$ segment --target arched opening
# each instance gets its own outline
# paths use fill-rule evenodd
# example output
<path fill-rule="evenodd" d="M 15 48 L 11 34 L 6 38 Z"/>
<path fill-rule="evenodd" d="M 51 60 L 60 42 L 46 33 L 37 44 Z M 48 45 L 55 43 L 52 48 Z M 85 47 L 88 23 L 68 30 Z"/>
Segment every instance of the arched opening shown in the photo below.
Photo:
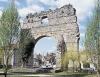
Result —
<path fill-rule="evenodd" d="M 56 58 L 57 44 L 57 40 L 54 39 L 56 38 L 44 36 L 43 37 L 39 37 L 36 41 L 37 41 L 35 45 L 33 55 L 34 55 L 33 62 L 34 67 L 41 67 L 39 66 L 44 67 L 51 67 L 55 66 L 56 62 Z"/>
<path fill-rule="evenodd" d="M 49 25 L 49 21 L 47 16 L 43 16 L 41 20 L 42 27 L 43 26 L 48 26 Z"/>

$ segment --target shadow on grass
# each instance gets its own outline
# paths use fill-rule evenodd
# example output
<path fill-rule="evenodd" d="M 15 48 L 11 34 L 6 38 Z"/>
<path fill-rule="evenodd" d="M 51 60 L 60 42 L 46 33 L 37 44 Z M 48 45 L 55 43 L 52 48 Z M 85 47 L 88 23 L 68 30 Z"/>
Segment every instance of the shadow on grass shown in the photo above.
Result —
<path fill-rule="evenodd" d="M 82 73 L 62 73 L 58 74 L 60 73 L 56 73 L 55 72 L 54 77 L 94 77 L 96 75 L 94 74 Z"/>
<path fill-rule="evenodd" d="M 54 77 L 84 77 L 88 75 L 86 74 L 73 74 L 71 75 L 58 75 Z"/>

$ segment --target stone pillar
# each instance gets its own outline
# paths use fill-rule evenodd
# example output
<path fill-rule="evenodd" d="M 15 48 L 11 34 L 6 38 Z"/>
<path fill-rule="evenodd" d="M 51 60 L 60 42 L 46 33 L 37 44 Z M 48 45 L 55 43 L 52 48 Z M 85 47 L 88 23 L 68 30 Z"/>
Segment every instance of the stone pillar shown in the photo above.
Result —
<path fill-rule="evenodd" d="M 78 51 L 78 43 L 76 42 L 67 42 L 67 51 Z"/>
<path fill-rule="evenodd" d="M 60 35 L 58 38 L 57 50 L 56 59 L 56 64 L 57 70 L 62 70 L 63 72 L 63 66 L 62 62 L 64 54 L 66 50 L 66 45 L 64 40 L 63 35 Z"/>
<path fill-rule="evenodd" d="M 78 37 L 74 35 L 70 35 L 70 36 L 66 38 L 67 51 L 68 52 L 72 51 L 77 52 L 78 55 L 79 49 L 79 35 Z M 72 60 L 69 60 L 68 68 L 69 70 L 71 66 L 71 69 L 73 67 L 72 62 Z M 79 65 L 80 65 L 80 63 L 78 63 Z M 80 67 L 80 66 L 79 66 L 79 67 Z"/>
<path fill-rule="evenodd" d="M 73 34 L 75 35 L 71 35 L 71 33 L 69 36 L 65 35 L 64 37 L 66 45 L 67 51 L 77 51 L 78 53 L 79 49 L 79 34 L 78 32 L 76 36 L 76 33 Z"/>

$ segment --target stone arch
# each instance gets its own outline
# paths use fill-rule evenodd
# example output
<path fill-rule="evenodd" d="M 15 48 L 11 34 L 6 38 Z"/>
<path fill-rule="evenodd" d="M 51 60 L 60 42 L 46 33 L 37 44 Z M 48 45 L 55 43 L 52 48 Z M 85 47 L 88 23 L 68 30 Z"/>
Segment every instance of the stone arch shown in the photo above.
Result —
<path fill-rule="evenodd" d="M 56 41 L 57 45 L 56 56 L 56 62 L 57 68 L 60 68 L 62 66 L 60 60 L 66 50 L 66 43 L 62 34 L 57 35 L 55 34 L 56 35 L 49 33 L 51 34 L 43 35 L 45 34 L 36 36 L 37 38 L 35 40 L 35 46 L 37 42 L 41 39 L 45 37 L 54 37 Z M 60 57 L 60 55 L 61 55 L 61 56 Z M 59 64 L 58 65 L 58 63 L 59 63 Z M 60 65 L 60 66 L 59 67 L 59 65 Z"/>
<path fill-rule="evenodd" d="M 35 39 L 35 42 L 32 41 L 32 40 L 26 45 L 31 44 L 34 46 L 30 49 L 33 49 L 33 51 L 30 53 L 28 54 L 30 55 L 27 63 L 25 66 L 26 67 L 32 67 L 34 63 L 35 62 L 32 62 L 34 55 L 34 50 L 36 43 L 41 39 L 45 37 L 54 37 L 56 41 L 58 41 L 55 36 L 43 35 L 39 36 Z"/>
<path fill-rule="evenodd" d="M 33 65 L 33 60 L 32 62 L 33 58 L 34 54 L 33 56 L 35 46 L 37 42 L 41 39 L 45 37 L 54 37 L 56 41 L 58 41 L 54 35 L 43 35 L 45 34 L 36 36 L 35 40 L 33 37 L 25 46 L 24 51 L 23 55 L 24 53 L 24 57 L 22 59 L 26 60 L 24 64 L 22 65 L 25 67 L 32 67 Z"/>
<path fill-rule="evenodd" d="M 79 27 L 77 23 L 77 19 L 75 7 L 74 9 L 72 5 L 66 5 L 62 7 L 54 10 L 45 11 L 38 13 L 34 13 L 31 18 L 29 15 L 26 20 L 21 27 L 23 29 L 30 29 L 30 34 L 31 32 L 32 37 L 34 37 L 34 47 L 36 43 L 39 39 L 40 39 L 47 36 L 51 36 L 55 37 L 55 38 L 59 44 L 59 40 L 60 42 L 62 38 L 61 37 L 62 34 L 64 38 L 63 38 L 65 42 L 67 51 L 70 51 L 70 48 L 72 48 L 76 51 L 80 50 L 79 49 L 79 37 L 80 39 L 79 32 Z M 41 21 L 41 19 L 47 18 L 48 17 L 50 24 L 49 22 L 48 26 L 42 26 Z M 32 21 L 33 23 L 29 23 L 28 20 L 30 20 L 33 19 L 33 21 Z M 61 66 L 59 62 L 58 65 L 59 63 L 58 67 L 60 67 Z M 30 60 L 31 62 L 31 59 Z"/>

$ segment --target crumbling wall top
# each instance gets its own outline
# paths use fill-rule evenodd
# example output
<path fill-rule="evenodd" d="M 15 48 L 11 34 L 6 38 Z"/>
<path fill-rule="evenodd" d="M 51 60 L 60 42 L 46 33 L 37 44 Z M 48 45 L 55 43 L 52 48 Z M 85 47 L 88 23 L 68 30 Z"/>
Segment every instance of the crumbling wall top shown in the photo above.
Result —
<path fill-rule="evenodd" d="M 76 14 L 76 12 L 75 8 L 72 8 L 74 7 L 70 4 L 68 5 L 64 5 L 63 7 L 59 8 L 57 8 L 54 10 L 49 9 L 48 11 L 42 11 L 39 13 L 37 13 L 37 12 L 33 14 L 31 13 L 26 16 L 26 20 L 34 19 L 32 21 L 32 22 L 42 20 L 40 19 L 44 16 L 47 16 L 48 18 L 48 19 L 61 17 L 64 16 L 71 16 Z"/>

